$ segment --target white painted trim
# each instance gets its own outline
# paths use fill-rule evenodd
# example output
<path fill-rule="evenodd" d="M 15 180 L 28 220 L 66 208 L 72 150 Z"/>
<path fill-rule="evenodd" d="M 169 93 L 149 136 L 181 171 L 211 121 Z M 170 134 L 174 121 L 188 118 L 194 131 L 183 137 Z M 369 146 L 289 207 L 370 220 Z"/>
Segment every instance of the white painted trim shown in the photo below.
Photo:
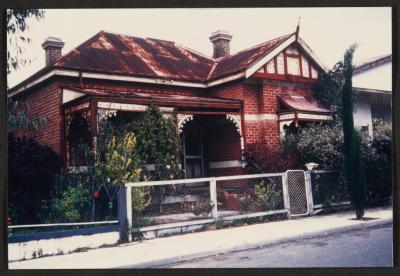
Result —
<path fill-rule="evenodd" d="M 247 69 L 246 72 L 245 77 L 248 78 L 256 72 L 259 68 L 265 64 L 291 44 L 296 40 L 294 33 L 293 35 L 288 38 L 281 44 L 269 53 L 263 58 Z"/>
<path fill-rule="evenodd" d="M 97 105 L 100 108 L 110 109 L 114 110 L 133 111 L 138 111 L 142 112 L 147 110 L 148 109 L 148 105 L 131 104 L 121 103 L 108 102 L 103 101 L 99 101 Z M 175 108 L 171 107 L 159 107 L 160 111 L 165 112 L 173 112 Z"/>
<path fill-rule="evenodd" d="M 89 78 L 100 79 L 113 80 L 120 81 L 135 82 L 148 83 L 157 84 L 168 85 L 181 86 L 190 87 L 205 88 L 206 86 L 205 84 L 189 82 L 176 81 L 170 80 L 159 79 L 155 79 L 136 77 L 131 76 L 115 75 L 105 74 L 99 73 L 83 72 L 82 75 L 83 78 Z"/>
<path fill-rule="evenodd" d="M 244 120 L 247 121 L 258 121 L 271 120 L 275 121 L 278 120 L 278 115 L 269 113 L 264 113 L 262 114 L 245 114 L 244 116 Z"/>
<path fill-rule="evenodd" d="M 295 118 L 295 114 L 293 113 L 289 113 L 291 114 L 283 114 L 279 115 L 279 120 L 286 120 L 293 119 Z"/>
<path fill-rule="evenodd" d="M 218 177 L 196 178 L 186 179 L 172 180 L 158 181 L 136 182 L 129 182 L 124 184 L 125 187 L 141 187 L 150 186 L 169 185 L 184 184 L 195 183 L 215 181 L 233 180 L 242 179 L 249 179 L 258 178 L 271 177 L 282 176 L 286 173 L 266 173 L 264 174 L 239 175 L 227 176 Z"/>
<path fill-rule="evenodd" d="M 63 104 L 71 101 L 81 97 L 85 95 L 85 93 L 78 92 L 71 90 L 66 89 L 62 89 L 62 102 Z"/>
<path fill-rule="evenodd" d="M 80 73 L 72 71 L 67 71 L 61 70 L 55 69 L 57 70 L 53 70 L 39 78 L 24 85 L 15 91 L 7 95 L 8 97 L 12 97 L 29 88 L 41 82 L 46 80 L 51 77 L 55 75 L 67 76 L 78 77 Z"/>
<path fill-rule="evenodd" d="M 227 82 L 238 79 L 245 76 L 245 72 L 243 72 L 230 76 L 213 81 L 207 83 L 205 87 L 209 87 L 224 83 L 225 82 Z"/>
<path fill-rule="evenodd" d="M 320 115 L 312 114 L 298 113 L 298 119 L 307 119 L 324 120 L 332 120 L 332 116 L 328 115 Z"/>
<path fill-rule="evenodd" d="M 308 53 L 317 64 L 327 73 L 329 70 L 329 68 L 323 64 L 319 58 L 311 49 L 299 36 L 298 38 L 298 42 L 303 49 L 304 50 Z"/>
<path fill-rule="evenodd" d="M 231 160 L 229 161 L 223 161 L 209 162 L 209 168 L 212 169 L 227 168 L 242 167 L 242 161 L 240 160 Z"/>

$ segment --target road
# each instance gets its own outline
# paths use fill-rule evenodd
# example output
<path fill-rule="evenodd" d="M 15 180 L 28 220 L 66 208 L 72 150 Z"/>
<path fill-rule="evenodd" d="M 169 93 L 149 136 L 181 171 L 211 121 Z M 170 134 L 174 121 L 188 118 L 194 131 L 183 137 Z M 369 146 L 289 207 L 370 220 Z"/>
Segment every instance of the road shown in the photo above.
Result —
<path fill-rule="evenodd" d="M 341 233 L 336 234 L 326 237 L 310 238 L 282 244 L 241 251 L 234 252 L 205 257 L 164 266 L 162 268 L 221 268 L 228 267 L 232 268 L 259 267 L 388 267 L 392 266 L 392 224 L 387 224 L 379 227 L 369 228 Z"/>

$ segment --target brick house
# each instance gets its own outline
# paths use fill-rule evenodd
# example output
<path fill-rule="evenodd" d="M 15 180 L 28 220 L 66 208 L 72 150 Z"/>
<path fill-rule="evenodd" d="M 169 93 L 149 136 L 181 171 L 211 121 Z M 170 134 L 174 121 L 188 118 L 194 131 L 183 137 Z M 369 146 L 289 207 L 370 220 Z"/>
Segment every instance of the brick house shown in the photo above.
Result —
<path fill-rule="evenodd" d="M 9 97 L 26 102 L 28 116 L 45 116 L 48 121 L 47 127 L 38 131 L 18 130 L 17 135 L 34 136 L 38 142 L 48 144 L 63 157 L 65 168 L 74 165 L 71 149 L 75 146 L 67 137 L 71 120 L 79 114 L 87 118 L 88 124 L 87 130 L 81 133 L 83 139 L 87 139 L 92 144 L 96 142 L 98 123 L 106 114 L 115 113 L 132 118 L 139 112 L 143 112 L 149 104 L 157 104 L 165 113 L 176 112 L 179 132 L 181 133 L 184 151 L 183 165 L 187 178 L 209 176 L 239 174 L 243 171 L 242 151 L 254 145 L 258 145 L 258 150 L 273 150 L 279 147 L 284 125 L 331 120 L 329 110 L 321 108 L 313 98 L 318 72 L 326 69 L 313 52 L 299 36 L 298 29 L 294 32 L 230 55 L 229 43 L 233 36 L 224 31 L 216 31 L 209 37 L 214 47 L 214 53 L 212 58 L 173 42 L 159 39 L 133 37 L 101 31 L 65 55 L 60 54 L 64 43 L 59 39 L 50 36 L 42 45 L 45 51 L 46 67 L 9 90 Z"/>

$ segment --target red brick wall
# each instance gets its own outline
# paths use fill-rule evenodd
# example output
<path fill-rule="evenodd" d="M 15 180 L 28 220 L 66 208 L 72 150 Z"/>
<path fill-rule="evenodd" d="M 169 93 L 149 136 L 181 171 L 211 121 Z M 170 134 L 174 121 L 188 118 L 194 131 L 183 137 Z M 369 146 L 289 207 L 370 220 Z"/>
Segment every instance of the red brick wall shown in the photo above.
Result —
<path fill-rule="evenodd" d="M 61 107 L 61 91 L 58 87 L 57 83 L 53 82 L 52 83 L 40 86 L 30 91 L 22 97 L 16 99 L 20 101 L 23 100 L 26 104 L 26 113 L 29 118 L 34 118 L 39 116 L 43 116 L 47 118 L 47 124 L 39 130 L 21 130 L 21 129 L 13 131 L 17 136 L 21 137 L 24 135 L 28 137 L 33 137 L 38 143 L 49 145 L 56 153 L 61 154 L 62 150 L 61 143 L 62 116 Z"/>
<path fill-rule="evenodd" d="M 82 88 L 87 89 L 124 92 L 126 93 L 133 92 L 157 94 L 168 94 L 194 96 L 210 96 L 234 99 L 239 99 L 244 101 L 244 114 L 277 114 L 278 104 L 277 94 L 284 92 L 295 92 L 299 94 L 312 93 L 312 88 L 305 88 L 293 83 L 276 81 L 266 81 L 261 84 L 251 84 L 238 81 L 212 88 L 208 90 L 192 88 L 167 86 L 147 84 L 135 84 L 124 82 L 114 82 L 83 79 Z M 48 120 L 47 126 L 40 131 L 16 131 L 16 135 L 25 135 L 36 138 L 38 142 L 49 145 L 59 154 L 62 150 L 62 122 L 61 105 L 62 97 L 60 87 L 80 87 L 79 80 L 64 79 L 42 85 L 30 90 L 24 97 L 28 107 L 28 116 L 32 117 L 39 116 L 46 116 Z M 278 122 L 274 120 L 244 121 L 244 135 L 245 145 L 262 144 L 269 149 L 279 148 L 280 143 Z M 209 155 L 212 161 L 240 160 L 240 140 L 234 125 L 229 124 L 234 131 L 228 131 L 232 134 L 225 137 L 226 133 L 222 128 L 213 131 L 214 135 L 225 139 L 216 139 L 214 143 L 209 143 L 213 146 L 212 154 L 220 152 L 218 156 Z M 231 144 L 229 139 L 233 139 Z"/>
<path fill-rule="evenodd" d="M 231 168 L 223 168 L 213 169 L 209 171 L 209 176 L 215 177 L 220 176 L 241 175 L 240 174 L 245 174 L 245 170 L 241 167 L 235 167 Z"/>

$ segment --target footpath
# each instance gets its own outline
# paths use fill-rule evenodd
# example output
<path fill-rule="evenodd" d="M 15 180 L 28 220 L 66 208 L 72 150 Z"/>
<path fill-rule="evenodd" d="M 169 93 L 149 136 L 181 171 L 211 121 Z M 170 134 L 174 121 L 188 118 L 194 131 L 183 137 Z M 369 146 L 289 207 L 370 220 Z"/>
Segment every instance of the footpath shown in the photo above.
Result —
<path fill-rule="evenodd" d="M 365 216 L 366 220 L 355 220 L 354 210 L 338 213 L 308 217 L 300 217 L 289 220 L 270 222 L 202 232 L 153 239 L 121 244 L 114 247 L 93 249 L 83 252 L 79 252 L 65 255 L 45 257 L 31 260 L 13 262 L 9 263 L 9 269 L 73 269 L 118 268 L 148 268 L 166 265 L 186 260 L 235 251 L 248 249 L 285 242 L 295 241 L 301 239 L 325 236 L 336 233 L 377 226 L 392 223 L 392 207 L 366 209 Z"/>

